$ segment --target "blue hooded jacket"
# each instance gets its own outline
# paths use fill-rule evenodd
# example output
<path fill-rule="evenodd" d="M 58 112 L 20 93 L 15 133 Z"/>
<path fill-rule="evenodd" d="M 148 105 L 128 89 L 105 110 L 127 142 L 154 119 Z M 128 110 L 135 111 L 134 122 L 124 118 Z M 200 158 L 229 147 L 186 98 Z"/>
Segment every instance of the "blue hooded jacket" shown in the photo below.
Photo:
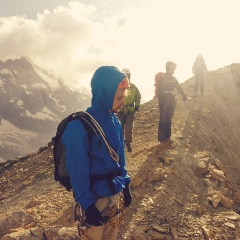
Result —
<path fill-rule="evenodd" d="M 92 95 L 92 106 L 87 109 L 87 110 L 96 120 L 102 128 L 105 134 L 107 141 L 119 156 L 119 163 L 115 162 L 110 156 L 105 145 L 103 140 L 100 135 L 94 134 L 90 142 L 88 137 L 87 132 L 79 120 L 70 121 L 67 126 L 62 137 L 66 152 L 66 163 L 74 193 L 75 201 L 80 203 L 83 209 L 85 210 L 93 203 L 95 203 L 97 198 L 106 196 L 110 196 L 120 192 L 125 186 L 125 185 L 131 181 L 126 169 L 126 160 L 124 150 L 124 143 L 122 130 L 120 122 L 116 116 L 116 114 L 111 112 L 114 96 L 119 83 L 127 76 L 117 68 L 112 66 L 104 66 L 97 69 L 94 74 L 91 81 Z M 109 184 L 106 179 L 96 181 L 92 184 L 90 181 L 90 176 L 102 175 L 111 173 L 115 171 L 120 171 L 121 176 L 117 176 L 112 180 L 116 190 L 114 194 L 110 190 Z"/>

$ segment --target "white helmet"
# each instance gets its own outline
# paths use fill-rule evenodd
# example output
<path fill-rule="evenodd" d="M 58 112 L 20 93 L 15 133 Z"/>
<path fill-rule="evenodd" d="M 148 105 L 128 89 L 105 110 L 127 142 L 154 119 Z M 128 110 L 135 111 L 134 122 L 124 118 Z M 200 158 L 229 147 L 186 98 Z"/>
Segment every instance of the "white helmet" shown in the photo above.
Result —
<path fill-rule="evenodd" d="M 124 73 L 128 75 L 131 75 L 131 73 L 129 69 L 127 68 L 125 68 L 121 71 Z"/>

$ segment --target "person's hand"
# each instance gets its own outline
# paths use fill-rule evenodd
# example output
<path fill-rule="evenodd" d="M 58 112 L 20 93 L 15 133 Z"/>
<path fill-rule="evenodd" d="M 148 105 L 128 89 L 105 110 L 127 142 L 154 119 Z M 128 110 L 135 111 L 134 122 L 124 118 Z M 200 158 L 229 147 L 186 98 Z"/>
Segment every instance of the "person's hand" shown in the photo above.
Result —
<path fill-rule="evenodd" d="M 94 204 L 90 205 L 85 211 L 86 219 L 86 223 L 93 226 L 102 226 L 103 224 L 103 218 L 101 214 L 97 208 L 96 208 Z"/>
<path fill-rule="evenodd" d="M 130 187 L 129 182 L 127 185 L 126 183 L 124 190 L 123 188 L 124 202 L 124 206 L 126 209 L 129 205 L 130 206 L 132 199 L 131 190 L 130 192 Z"/>
<path fill-rule="evenodd" d="M 186 93 L 185 95 L 183 95 L 182 99 L 184 103 L 187 99 Z"/>
<path fill-rule="evenodd" d="M 136 106 L 134 110 L 135 112 L 139 111 L 139 106 Z"/>

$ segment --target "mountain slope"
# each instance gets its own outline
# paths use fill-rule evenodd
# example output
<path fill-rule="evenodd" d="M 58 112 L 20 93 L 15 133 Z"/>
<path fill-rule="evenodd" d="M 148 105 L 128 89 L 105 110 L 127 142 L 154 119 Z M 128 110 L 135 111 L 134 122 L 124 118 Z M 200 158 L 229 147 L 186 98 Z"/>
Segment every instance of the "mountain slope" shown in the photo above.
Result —
<path fill-rule="evenodd" d="M 48 142 L 55 133 L 55 129 L 62 118 L 75 111 L 82 110 L 90 103 L 90 93 L 85 89 L 73 90 L 66 86 L 61 78 L 57 77 L 50 73 L 40 68 L 33 63 L 26 57 L 13 60 L 10 59 L 4 62 L 0 61 L 0 118 L 2 119 L 0 122 L 0 156 L 2 161 L 31 152 L 36 151 L 38 147 Z M 9 123 L 15 127 L 18 131 L 13 130 L 7 126 Z M 22 144 L 19 144 L 19 138 L 21 138 Z M 20 134 L 22 130 L 24 134 Z M 29 132 L 29 135 L 25 134 Z"/>
<path fill-rule="evenodd" d="M 172 135 L 176 148 L 172 150 L 158 148 L 157 131 L 159 115 L 157 99 L 154 99 L 142 105 L 135 121 L 133 150 L 132 154 L 127 153 L 128 169 L 132 178 L 133 203 L 126 211 L 124 224 L 120 230 L 118 239 L 204 239 L 240 239 L 240 192 L 239 188 L 240 180 L 239 174 L 240 168 L 240 152 L 238 137 L 240 133 L 239 124 L 240 114 L 238 108 L 240 101 L 240 64 L 234 64 L 206 74 L 204 96 L 191 97 L 194 85 L 194 78 L 187 80 L 182 86 L 190 99 L 183 103 L 179 95 L 173 120 Z M 0 221 L 12 213 L 21 209 L 26 211 L 34 217 L 38 227 L 42 227 L 46 234 L 51 227 L 55 225 L 66 226 L 69 230 L 73 225 L 73 203 L 72 194 L 66 191 L 53 180 L 52 148 L 47 146 L 42 148 L 38 152 L 20 159 L 16 159 L 0 166 L 1 187 Z M 78 239 L 76 235 L 70 239 Z M 73 231 L 77 234 L 75 226 Z M 52 239 L 49 234 L 47 239 Z M 0 234 L 2 224 L 0 224 Z M 8 228 L 14 228 L 14 225 Z"/>

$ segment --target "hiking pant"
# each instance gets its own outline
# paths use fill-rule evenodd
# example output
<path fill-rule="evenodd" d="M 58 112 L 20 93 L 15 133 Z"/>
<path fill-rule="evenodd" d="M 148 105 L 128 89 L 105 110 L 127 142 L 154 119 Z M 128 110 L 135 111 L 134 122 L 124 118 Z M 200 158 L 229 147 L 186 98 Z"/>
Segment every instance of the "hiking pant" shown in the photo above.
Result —
<path fill-rule="evenodd" d="M 118 211 L 119 207 L 119 202 L 120 198 L 119 194 L 117 194 L 111 197 L 105 197 L 98 199 L 95 206 L 97 207 L 97 208 L 103 215 L 108 216 L 113 216 L 112 218 L 101 226 L 91 226 L 85 229 L 81 237 L 81 240 L 101 240 L 105 239 L 110 240 L 117 240 L 117 235 L 119 223 L 119 215 L 117 211 Z M 112 206 L 110 207 L 108 209 L 108 206 Z"/>
<path fill-rule="evenodd" d="M 173 114 L 174 116 L 175 103 L 171 102 L 168 102 L 164 104 L 164 105 L 160 107 L 160 114 L 158 130 L 158 141 L 165 141 L 166 139 L 170 139 L 171 135 L 171 130 L 172 120 Z"/>
<path fill-rule="evenodd" d="M 198 72 L 200 73 L 196 73 L 195 76 L 195 80 L 194 93 L 196 94 L 198 90 L 198 86 L 200 85 L 200 91 L 202 95 L 204 92 L 204 73 L 202 72 Z"/>
<path fill-rule="evenodd" d="M 124 136 L 126 142 L 131 143 L 132 143 L 133 133 L 134 121 L 134 117 L 135 113 L 133 112 L 134 113 L 129 113 L 126 115 L 121 112 L 119 112 L 118 115 L 118 117 L 121 123 Z"/>

